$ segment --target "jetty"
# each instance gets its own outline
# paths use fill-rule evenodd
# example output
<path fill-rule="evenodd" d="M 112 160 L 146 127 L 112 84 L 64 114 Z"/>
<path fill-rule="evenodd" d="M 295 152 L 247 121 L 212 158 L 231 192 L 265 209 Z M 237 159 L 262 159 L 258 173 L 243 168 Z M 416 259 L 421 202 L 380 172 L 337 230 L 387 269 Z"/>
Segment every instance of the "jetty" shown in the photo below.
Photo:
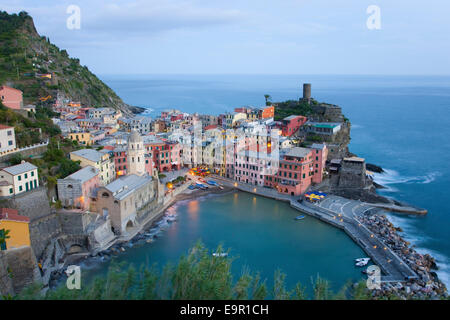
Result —
<path fill-rule="evenodd" d="M 272 189 L 240 183 L 230 179 L 214 175 L 213 178 L 228 186 L 233 187 L 238 190 L 249 193 L 289 203 L 292 208 L 330 224 L 344 231 L 355 243 L 361 247 L 372 260 L 382 270 L 381 282 L 407 282 L 419 277 L 406 263 L 363 224 L 359 222 L 358 217 L 371 210 L 380 210 L 377 207 L 360 201 L 351 200 L 331 195 L 320 204 L 316 204 L 305 201 L 299 202 L 299 197 L 291 196 L 279 193 Z"/>

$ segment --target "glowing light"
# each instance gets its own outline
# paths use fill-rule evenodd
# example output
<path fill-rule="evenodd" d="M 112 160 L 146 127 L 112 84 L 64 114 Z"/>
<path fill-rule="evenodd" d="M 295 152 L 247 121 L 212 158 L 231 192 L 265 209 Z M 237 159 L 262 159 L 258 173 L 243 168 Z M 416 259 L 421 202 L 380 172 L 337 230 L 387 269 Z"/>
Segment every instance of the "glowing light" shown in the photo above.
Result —
<path fill-rule="evenodd" d="M 372 238 L 375 236 L 372 234 L 369 236 Z"/>
<path fill-rule="evenodd" d="M 255 187 L 253 191 L 256 192 L 257 190 Z"/>
<path fill-rule="evenodd" d="M 384 250 L 387 250 L 387 247 L 384 247 Z"/>
<path fill-rule="evenodd" d="M 375 245 L 372 247 L 375 249 L 378 247 Z"/>
<path fill-rule="evenodd" d="M 173 188 L 173 184 L 169 182 L 168 184 L 167 182 L 167 186 L 170 190 L 171 189 Z"/>
<path fill-rule="evenodd" d="M 237 187 L 239 185 L 236 183 L 234 183 L 234 186 Z"/>

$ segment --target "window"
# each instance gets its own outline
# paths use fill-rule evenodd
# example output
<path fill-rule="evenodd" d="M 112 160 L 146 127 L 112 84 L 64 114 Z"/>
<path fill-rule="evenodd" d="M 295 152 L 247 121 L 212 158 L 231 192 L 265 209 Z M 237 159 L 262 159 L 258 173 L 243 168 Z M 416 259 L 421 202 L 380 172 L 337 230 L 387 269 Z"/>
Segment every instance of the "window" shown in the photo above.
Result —
<path fill-rule="evenodd" d="M 12 131 L 10 129 L 8 132 L 7 130 L 7 135 L 10 136 L 12 135 Z"/>
<path fill-rule="evenodd" d="M 23 187 L 21 186 L 19 186 L 19 191 L 22 191 L 23 189 Z"/>
<path fill-rule="evenodd" d="M 31 174 L 32 178 L 34 175 L 34 171 L 32 171 Z"/>
<path fill-rule="evenodd" d="M 27 173 L 25 173 L 24 176 L 25 179 L 29 178 L 28 177 Z"/>
<path fill-rule="evenodd" d="M 8 143 L 9 146 L 13 145 L 13 141 L 11 140 L 9 140 Z"/>
<path fill-rule="evenodd" d="M 18 181 L 21 181 L 21 175 L 18 175 Z"/>
<path fill-rule="evenodd" d="M 13 192 L 13 188 L 10 188 L 9 191 L 10 194 L 14 193 Z"/>

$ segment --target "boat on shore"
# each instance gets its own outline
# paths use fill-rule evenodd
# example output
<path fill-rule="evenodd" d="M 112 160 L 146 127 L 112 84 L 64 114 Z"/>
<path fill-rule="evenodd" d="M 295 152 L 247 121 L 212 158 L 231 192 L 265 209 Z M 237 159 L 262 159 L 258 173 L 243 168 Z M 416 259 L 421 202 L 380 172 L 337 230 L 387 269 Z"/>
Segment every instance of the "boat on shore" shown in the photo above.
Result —
<path fill-rule="evenodd" d="M 301 220 L 305 218 L 305 216 L 304 215 L 300 215 L 296 217 L 295 216 L 295 220 Z"/>

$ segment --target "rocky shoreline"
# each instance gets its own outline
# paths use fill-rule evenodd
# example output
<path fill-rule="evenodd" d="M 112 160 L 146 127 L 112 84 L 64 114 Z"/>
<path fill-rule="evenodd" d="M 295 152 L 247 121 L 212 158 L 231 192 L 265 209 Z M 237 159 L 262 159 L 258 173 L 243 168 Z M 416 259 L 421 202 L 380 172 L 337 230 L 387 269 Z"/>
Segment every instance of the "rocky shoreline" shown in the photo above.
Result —
<path fill-rule="evenodd" d="M 406 241 L 398 234 L 402 229 L 396 228 L 388 219 L 385 215 L 374 213 L 370 213 L 360 217 L 359 221 L 363 224 L 376 235 L 391 249 L 413 270 L 417 273 L 420 279 L 410 280 L 404 284 L 396 283 L 398 284 L 383 283 L 380 290 L 372 290 L 372 298 L 383 298 L 393 294 L 402 299 L 431 299 L 435 300 L 449 297 L 448 293 L 445 285 L 439 280 L 437 274 L 433 271 L 437 270 L 437 266 L 433 257 L 428 254 L 423 255 L 419 253 Z"/>

